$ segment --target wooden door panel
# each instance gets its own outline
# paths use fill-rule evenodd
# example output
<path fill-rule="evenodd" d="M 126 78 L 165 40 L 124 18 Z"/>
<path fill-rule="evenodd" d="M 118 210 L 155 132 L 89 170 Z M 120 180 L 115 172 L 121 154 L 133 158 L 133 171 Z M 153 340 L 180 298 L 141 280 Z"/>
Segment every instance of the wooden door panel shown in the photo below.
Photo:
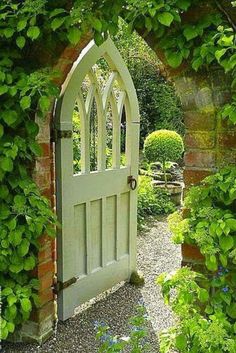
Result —
<path fill-rule="evenodd" d="M 121 281 L 128 280 L 131 274 L 136 268 L 137 191 L 132 191 L 128 182 L 130 176 L 137 178 L 138 171 L 139 143 L 139 112 L 136 94 L 132 80 L 123 60 L 112 42 L 109 38 L 104 44 L 98 47 L 92 42 L 77 60 L 63 87 L 61 95 L 56 107 L 56 125 L 58 129 L 67 131 L 73 128 L 73 113 L 76 110 L 77 126 L 80 130 L 79 142 L 81 147 L 77 154 L 80 158 L 75 173 L 73 161 L 75 145 L 72 134 L 63 134 L 67 137 L 56 141 L 57 202 L 57 211 L 61 227 L 58 231 L 58 279 L 65 288 L 58 294 L 58 309 L 59 319 L 65 320 L 74 314 L 78 306 Z M 101 58 L 105 58 L 111 72 L 103 85 L 98 81 L 96 61 Z M 121 120 L 125 113 L 125 149 L 121 151 Z M 111 155 L 111 160 L 108 165 L 107 142 Z M 121 152 L 125 153 L 123 165 L 121 161 Z M 112 141 L 109 142 L 108 132 Z M 71 284 L 72 278 L 75 283 Z"/>

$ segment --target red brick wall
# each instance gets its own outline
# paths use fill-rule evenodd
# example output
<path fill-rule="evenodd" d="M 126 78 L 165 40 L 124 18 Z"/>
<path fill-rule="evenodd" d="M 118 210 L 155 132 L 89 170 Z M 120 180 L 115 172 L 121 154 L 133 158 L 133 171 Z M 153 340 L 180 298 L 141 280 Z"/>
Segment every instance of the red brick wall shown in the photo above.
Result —
<path fill-rule="evenodd" d="M 184 110 L 184 118 L 186 130 L 185 143 L 185 163 L 184 178 L 186 189 L 193 185 L 198 183 L 207 176 L 223 165 L 236 162 L 236 131 L 235 127 L 220 118 L 218 113 L 221 107 L 230 100 L 231 95 L 229 78 L 220 69 L 214 69 L 210 72 L 198 73 L 184 73 L 182 76 L 175 78 L 176 86 L 182 101 Z M 197 248 L 184 244 L 182 248 L 183 263 L 198 263 L 204 260 Z"/>

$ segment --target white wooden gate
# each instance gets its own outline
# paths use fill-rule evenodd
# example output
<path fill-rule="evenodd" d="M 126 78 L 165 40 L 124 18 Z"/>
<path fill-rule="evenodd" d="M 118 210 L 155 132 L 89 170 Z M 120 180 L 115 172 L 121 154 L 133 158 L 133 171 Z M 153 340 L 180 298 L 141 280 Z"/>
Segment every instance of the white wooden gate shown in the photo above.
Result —
<path fill-rule="evenodd" d="M 86 48 L 75 63 L 62 88 L 62 92 L 56 106 L 56 127 L 57 131 L 56 148 L 57 211 L 61 227 L 58 233 L 58 281 L 59 285 L 58 304 L 59 320 L 65 320 L 74 315 L 75 308 L 121 281 L 129 279 L 132 272 L 136 270 L 137 191 L 133 190 L 137 179 L 139 146 L 139 109 L 135 90 L 132 80 L 123 60 L 111 39 L 99 47 L 92 42 Z M 80 118 L 80 147 L 81 153 L 80 170 L 75 173 L 73 165 L 73 115 L 76 108 Z M 96 151 L 96 166 L 91 168 L 91 113 L 93 104 L 96 106 L 97 129 L 95 145 Z M 109 79 L 103 78 L 106 83 L 102 88 L 95 70 L 101 70 L 97 65 L 98 60 L 102 58 L 109 67 L 110 72 Z M 112 127 L 112 162 L 108 167 L 107 158 L 107 120 L 109 116 Z M 121 164 L 121 120 L 126 127 L 125 148 L 125 163 Z"/>

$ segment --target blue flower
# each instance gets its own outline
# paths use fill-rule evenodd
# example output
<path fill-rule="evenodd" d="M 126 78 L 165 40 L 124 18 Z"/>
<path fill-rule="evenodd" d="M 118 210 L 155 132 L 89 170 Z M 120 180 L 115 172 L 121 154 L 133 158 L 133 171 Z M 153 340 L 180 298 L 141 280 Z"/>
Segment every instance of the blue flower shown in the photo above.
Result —
<path fill-rule="evenodd" d="M 140 306 L 144 306 L 145 303 L 143 298 L 140 298 L 138 302 L 139 307 Z"/>
<path fill-rule="evenodd" d="M 111 336 L 109 334 L 106 334 L 102 335 L 100 339 L 102 343 L 103 341 L 103 343 L 109 341 L 110 343 L 111 340 Z"/>
<path fill-rule="evenodd" d="M 134 327 L 131 329 L 135 332 L 138 332 L 143 331 L 143 328 L 141 327 Z"/>
<path fill-rule="evenodd" d="M 229 291 L 229 288 L 227 287 L 225 287 L 221 290 L 225 293 Z"/>

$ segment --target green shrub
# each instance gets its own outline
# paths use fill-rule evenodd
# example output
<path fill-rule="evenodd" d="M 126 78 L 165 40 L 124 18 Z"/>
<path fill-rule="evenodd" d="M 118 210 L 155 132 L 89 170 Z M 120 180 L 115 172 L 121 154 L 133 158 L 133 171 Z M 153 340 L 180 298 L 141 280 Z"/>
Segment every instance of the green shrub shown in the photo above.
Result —
<path fill-rule="evenodd" d="M 175 209 L 174 204 L 170 201 L 170 197 L 167 191 L 159 189 L 154 188 L 151 183 L 152 179 L 146 176 L 141 176 L 139 177 L 138 200 L 138 220 L 139 228 L 143 224 L 145 220 L 148 216 L 152 216 L 171 213 Z"/>
<path fill-rule="evenodd" d="M 184 146 L 182 137 L 174 131 L 166 130 L 160 130 L 152 133 L 148 135 L 144 143 L 144 153 L 149 162 L 156 162 L 158 161 L 162 163 L 163 170 L 165 177 L 165 181 L 167 185 L 166 168 L 166 163 L 170 161 L 174 162 L 181 158 L 184 150 Z"/>
<path fill-rule="evenodd" d="M 204 257 L 205 269 L 200 270 L 206 272 L 205 276 L 184 268 L 171 275 L 162 273 L 157 282 L 162 286 L 163 295 L 166 302 L 170 304 L 173 310 L 178 317 L 178 324 L 164 332 L 161 336 L 161 344 L 160 349 L 161 353 L 169 353 L 172 349 L 180 353 L 194 352 L 199 353 L 219 353 L 223 352 L 236 353 L 236 273 L 235 269 L 236 259 L 236 181 L 236 169 L 233 165 L 223 169 L 214 175 L 208 177 L 198 186 L 191 188 L 185 200 L 185 206 L 189 211 L 185 217 L 179 212 L 169 218 L 170 228 L 173 233 L 173 238 L 176 243 L 187 243 L 198 247 Z"/>

